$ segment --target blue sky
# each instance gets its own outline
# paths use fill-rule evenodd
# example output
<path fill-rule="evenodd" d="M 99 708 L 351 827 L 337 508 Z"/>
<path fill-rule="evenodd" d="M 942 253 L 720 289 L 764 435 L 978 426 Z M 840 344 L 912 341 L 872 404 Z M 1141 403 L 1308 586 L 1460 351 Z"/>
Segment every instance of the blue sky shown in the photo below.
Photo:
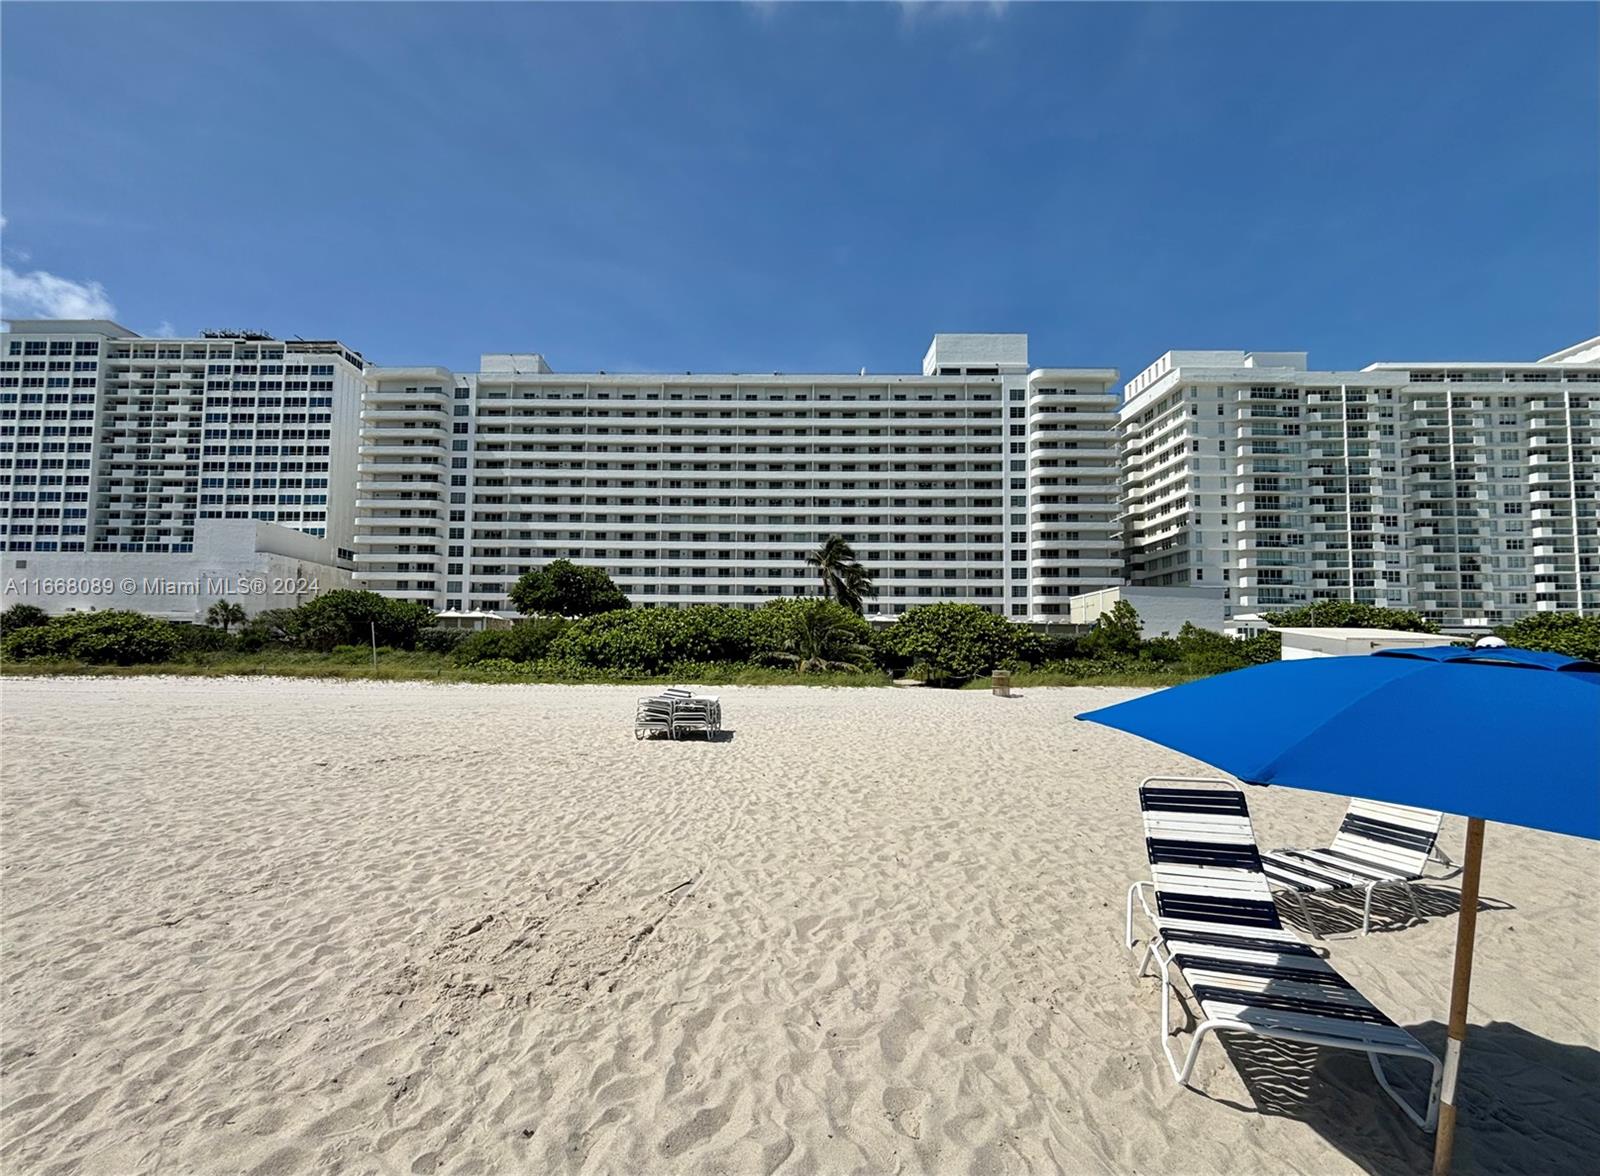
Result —
<path fill-rule="evenodd" d="M 474 367 L 480 350 L 540 350 L 558 370 L 915 370 L 934 330 L 1028 331 L 1034 363 L 1116 365 L 1129 377 L 1167 348 L 1307 349 L 1322 368 L 1388 359 L 1531 358 L 1600 331 L 1596 7 L 1591 5 L 962 5 L 114 5 L 6 3 L 0 153 L 6 313 L 113 305 L 120 321 L 147 334 L 227 325 L 343 339 L 377 361 Z"/>

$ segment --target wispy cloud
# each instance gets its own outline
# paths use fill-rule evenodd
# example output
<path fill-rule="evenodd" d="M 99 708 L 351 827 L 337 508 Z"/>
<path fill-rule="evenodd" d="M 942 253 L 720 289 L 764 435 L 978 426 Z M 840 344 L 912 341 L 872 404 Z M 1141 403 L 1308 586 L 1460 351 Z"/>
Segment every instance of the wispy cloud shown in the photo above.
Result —
<path fill-rule="evenodd" d="M 103 285 L 95 281 L 80 282 L 43 271 L 19 272 L 6 265 L 0 265 L 0 319 L 55 318 L 80 319 L 114 318 L 116 309 Z"/>
<path fill-rule="evenodd" d="M 787 7 L 783 0 L 741 0 L 741 6 L 743 10 L 755 16 L 761 23 L 769 25 L 775 21 L 780 14 L 782 8 Z"/>
<path fill-rule="evenodd" d="M 0 246 L 5 254 L 20 262 L 25 263 L 29 260 L 29 255 L 24 251 L 14 248 L 7 242 L 0 242 Z M 4 231 L 8 223 L 8 219 L 0 213 L 0 232 Z"/>
<path fill-rule="evenodd" d="M 980 16 L 996 19 L 1005 15 L 1008 8 L 1008 0 L 897 0 L 902 28 L 911 28 L 935 19 Z"/>
<path fill-rule="evenodd" d="M 156 338 L 164 338 L 168 339 L 177 337 L 177 331 L 173 324 L 167 320 L 162 320 L 152 334 Z"/>

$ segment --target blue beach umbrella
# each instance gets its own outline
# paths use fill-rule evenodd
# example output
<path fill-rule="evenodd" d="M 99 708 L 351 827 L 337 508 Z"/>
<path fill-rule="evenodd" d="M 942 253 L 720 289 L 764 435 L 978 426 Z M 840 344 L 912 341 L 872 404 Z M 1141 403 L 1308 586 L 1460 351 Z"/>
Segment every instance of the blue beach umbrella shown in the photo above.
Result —
<path fill-rule="evenodd" d="M 1454 977 L 1434 1169 L 1439 1176 L 1449 1170 L 1455 1118 L 1455 1081 L 1465 1029 L 1485 819 L 1600 840 L 1600 663 L 1514 648 L 1473 649 L 1445 646 L 1352 656 L 1282 661 L 1205 679 L 1076 716 L 1137 735 L 1217 767 L 1247 783 L 1293 787 L 1452 812 L 1468 817 Z"/>

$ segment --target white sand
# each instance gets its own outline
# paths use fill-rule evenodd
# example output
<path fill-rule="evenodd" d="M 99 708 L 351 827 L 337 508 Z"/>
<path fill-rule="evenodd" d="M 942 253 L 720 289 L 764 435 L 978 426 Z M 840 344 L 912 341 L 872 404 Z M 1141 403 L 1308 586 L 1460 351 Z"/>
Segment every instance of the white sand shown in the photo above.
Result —
<path fill-rule="evenodd" d="M 0 1165 L 8 1173 L 1023 1171 L 1319 1172 L 1424 1170 L 1430 1144 L 1380 1095 L 1360 1054 L 1208 1044 L 1195 1075 L 1203 1094 L 1175 1087 L 1157 1047 L 1157 993 L 1120 944 L 1123 888 L 1145 870 L 1134 789 L 1141 775 L 1190 767 L 1179 757 L 1071 717 L 1131 691 L 1035 690 L 1009 703 L 975 691 L 722 689 L 729 742 L 634 742 L 631 688 L 481 687 L 189 680 L 5 681 L 0 687 L 3 921 Z M 1481 915 L 1458 1171 L 1574 1172 L 1600 1151 L 1594 1108 L 1600 1081 L 1600 928 L 1595 844 L 1491 825 L 1483 894 L 1500 906 Z M 1389 1014 L 1439 1048 L 1456 924 L 1445 885 L 1427 897 L 1439 914 L 1405 931 L 1331 940 L 1334 961 Z M 1249 793 L 1262 840 L 1281 843 L 1331 834 L 1343 802 L 1276 788 Z M 1459 857 L 1462 823 L 1451 819 L 1444 843 Z"/>

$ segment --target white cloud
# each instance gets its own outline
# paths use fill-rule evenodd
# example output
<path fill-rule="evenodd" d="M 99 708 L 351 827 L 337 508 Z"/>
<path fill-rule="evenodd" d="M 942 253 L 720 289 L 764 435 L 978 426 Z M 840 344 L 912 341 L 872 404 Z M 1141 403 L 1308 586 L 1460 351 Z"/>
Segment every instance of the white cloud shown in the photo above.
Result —
<path fill-rule="evenodd" d="M 3 244 L 4 253 L 11 258 L 24 263 L 29 260 L 29 254 L 25 251 L 13 248 L 8 244 Z M 4 230 L 8 223 L 8 218 L 0 213 L 0 231 Z"/>
<path fill-rule="evenodd" d="M 169 339 L 177 337 L 177 331 L 173 324 L 167 320 L 162 320 L 153 333 L 153 337 Z"/>
<path fill-rule="evenodd" d="M 78 282 L 43 271 L 19 272 L 6 265 L 0 265 L 0 319 L 9 320 L 35 318 L 108 319 L 116 317 L 116 309 L 103 286 L 95 281 Z"/>
<path fill-rule="evenodd" d="M 997 19 L 1006 15 L 1008 6 L 1007 0 L 897 0 L 902 28 L 910 28 L 929 20 L 944 18 L 962 18 L 972 16 L 985 16 L 991 19 Z"/>

